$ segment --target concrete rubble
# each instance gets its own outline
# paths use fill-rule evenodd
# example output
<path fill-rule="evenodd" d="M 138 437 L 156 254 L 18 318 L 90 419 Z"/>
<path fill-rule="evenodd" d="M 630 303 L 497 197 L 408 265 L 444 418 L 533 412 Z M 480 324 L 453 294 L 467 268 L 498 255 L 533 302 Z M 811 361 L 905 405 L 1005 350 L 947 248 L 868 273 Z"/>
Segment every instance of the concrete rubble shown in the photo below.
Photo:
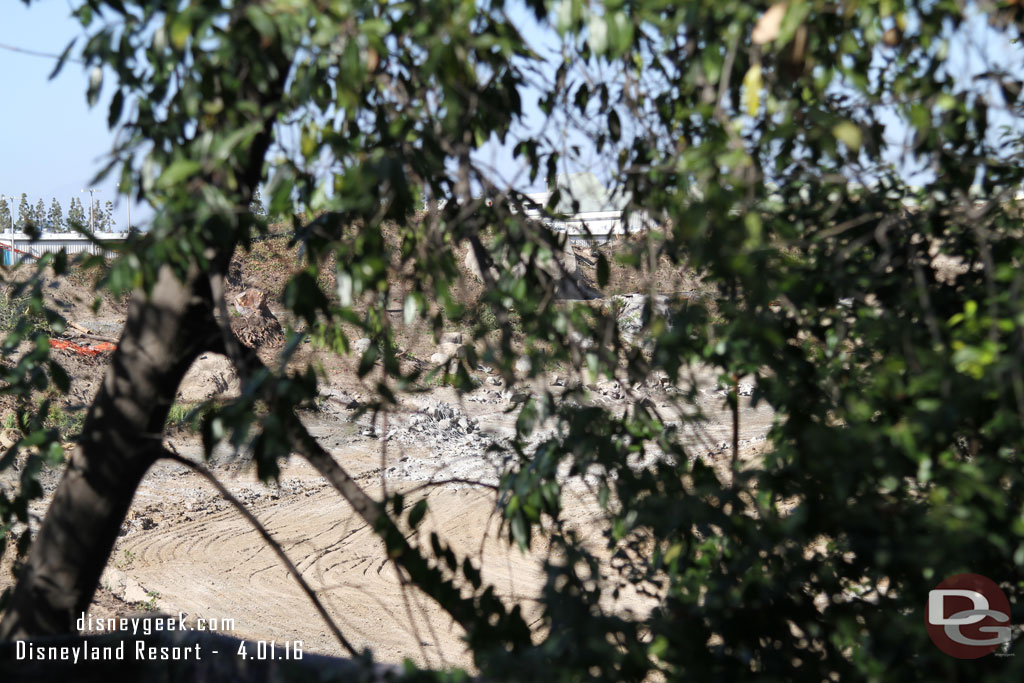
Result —
<path fill-rule="evenodd" d="M 201 402 L 211 399 L 231 399 L 240 395 L 241 384 L 237 373 L 231 361 L 225 356 L 208 352 L 195 361 L 181 382 L 176 398 L 179 402 L 188 404 Z"/>
<path fill-rule="evenodd" d="M 251 348 L 258 348 L 262 346 L 276 346 L 282 344 L 284 340 L 282 328 L 279 321 L 269 308 L 266 295 L 262 290 L 252 288 L 246 290 L 235 297 L 233 304 L 236 315 L 231 321 L 231 328 L 242 343 Z"/>

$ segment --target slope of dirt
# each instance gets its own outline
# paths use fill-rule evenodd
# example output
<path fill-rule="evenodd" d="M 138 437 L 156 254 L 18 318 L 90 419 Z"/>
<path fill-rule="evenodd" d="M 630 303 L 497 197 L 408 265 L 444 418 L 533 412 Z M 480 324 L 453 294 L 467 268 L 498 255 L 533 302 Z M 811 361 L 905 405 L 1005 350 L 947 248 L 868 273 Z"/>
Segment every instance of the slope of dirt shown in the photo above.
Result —
<path fill-rule="evenodd" d="M 569 246 L 568 269 L 574 273 L 583 289 L 595 292 L 601 301 L 622 294 L 651 293 L 696 299 L 713 308 L 712 292 L 690 268 L 669 263 L 667 258 L 660 257 L 655 268 L 644 267 L 640 270 L 624 264 L 620 256 L 633 255 L 645 263 L 649 260 L 644 241 L 638 237 L 625 237 L 598 245 L 574 244 Z M 239 251 L 232 260 L 229 276 L 229 286 L 232 293 L 254 288 L 266 292 L 271 311 L 285 323 L 295 323 L 281 305 L 281 295 L 300 258 L 300 248 L 290 245 L 290 236 L 284 231 L 286 226 L 273 226 L 270 234 L 254 242 L 249 252 Z M 388 309 L 399 346 L 414 358 L 426 360 L 437 350 L 432 328 L 427 322 L 419 321 L 411 325 L 404 324 L 402 315 L 405 290 L 395 287 Z M 454 256 L 460 274 L 453 291 L 458 302 L 471 307 L 479 301 L 484 288 L 473 258 L 468 259 L 470 247 L 464 244 L 457 247 Z M 402 270 L 398 229 L 385 224 L 382 229 L 385 241 L 391 250 L 391 268 L 396 273 Z M 335 291 L 335 275 L 333 263 L 324 262 L 320 267 L 318 281 L 325 292 L 332 297 Z M 608 283 L 598 291 L 597 261 L 603 255 L 609 266 Z M 466 320 L 459 323 L 448 323 L 447 332 L 470 333 L 477 320 Z M 352 341 L 361 336 L 354 326 L 342 325 Z"/>
<path fill-rule="evenodd" d="M 86 269 L 72 262 L 64 276 L 58 276 L 48 268 L 42 280 L 42 292 L 48 306 L 69 320 L 80 321 L 98 320 L 108 333 L 120 325 L 127 310 L 128 296 L 117 298 L 106 291 L 96 289 L 97 284 L 106 274 L 102 268 Z M 11 297 L 16 297 L 15 288 L 30 279 L 37 269 L 32 262 L 13 266 L 0 266 L 0 297 L 5 305 L 9 305 Z"/>

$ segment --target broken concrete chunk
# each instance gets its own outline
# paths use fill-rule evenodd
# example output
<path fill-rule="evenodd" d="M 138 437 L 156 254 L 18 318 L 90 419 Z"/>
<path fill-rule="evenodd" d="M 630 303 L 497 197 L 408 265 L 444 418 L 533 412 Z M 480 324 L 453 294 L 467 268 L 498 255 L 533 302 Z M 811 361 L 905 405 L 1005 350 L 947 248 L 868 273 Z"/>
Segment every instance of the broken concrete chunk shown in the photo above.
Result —
<path fill-rule="evenodd" d="M 460 358 L 466 356 L 466 347 L 460 344 L 447 342 L 441 344 L 439 348 L 440 352 L 450 357 L 456 357 Z"/>

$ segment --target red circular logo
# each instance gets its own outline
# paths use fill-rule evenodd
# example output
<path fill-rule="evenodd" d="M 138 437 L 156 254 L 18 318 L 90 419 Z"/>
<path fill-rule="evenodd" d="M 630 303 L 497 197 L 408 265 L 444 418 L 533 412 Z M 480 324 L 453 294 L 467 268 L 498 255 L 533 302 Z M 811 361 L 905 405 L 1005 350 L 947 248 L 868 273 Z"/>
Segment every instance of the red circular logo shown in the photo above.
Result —
<path fill-rule="evenodd" d="M 946 654 L 961 659 L 974 659 L 990 654 L 1003 644 L 1011 641 L 1009 601 L 997 584 L 989 578 L 976 574 L 966 573 L 950 576 L 929 592 L 925 613 L 926 628 L 933 643 Z"/>

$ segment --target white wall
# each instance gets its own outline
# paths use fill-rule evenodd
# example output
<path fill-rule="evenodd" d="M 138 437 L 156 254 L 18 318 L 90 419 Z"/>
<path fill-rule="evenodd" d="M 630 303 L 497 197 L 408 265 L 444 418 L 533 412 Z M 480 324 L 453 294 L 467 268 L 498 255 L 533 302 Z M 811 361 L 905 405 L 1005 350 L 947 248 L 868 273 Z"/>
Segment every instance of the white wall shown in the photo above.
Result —
<path fill-rule="evenodd" d="M 28 254 L 38 257 L 45 253 L 54 253 L 59 251 L 63 248 L 67 254 L 71 256 L 81 253 L 97 254 L 103 251 L 106 256 L 113 256 L 113 251 L 105 250 L 80 235 L 73 233 L 48 233 L 41 235 L 38 239 L 33 239 L 22 233 L 1 233 L 0 238 L 0 249 L 3 253 L 3 263 L 8 265 L 22 260 Z M 120 242 L 126 238 L 126 233 L 93 233 L 96 238 L 103 241 Z M 11 260 L 10 249 L 13 245 L 15 252 L 15 258 Z"/>

